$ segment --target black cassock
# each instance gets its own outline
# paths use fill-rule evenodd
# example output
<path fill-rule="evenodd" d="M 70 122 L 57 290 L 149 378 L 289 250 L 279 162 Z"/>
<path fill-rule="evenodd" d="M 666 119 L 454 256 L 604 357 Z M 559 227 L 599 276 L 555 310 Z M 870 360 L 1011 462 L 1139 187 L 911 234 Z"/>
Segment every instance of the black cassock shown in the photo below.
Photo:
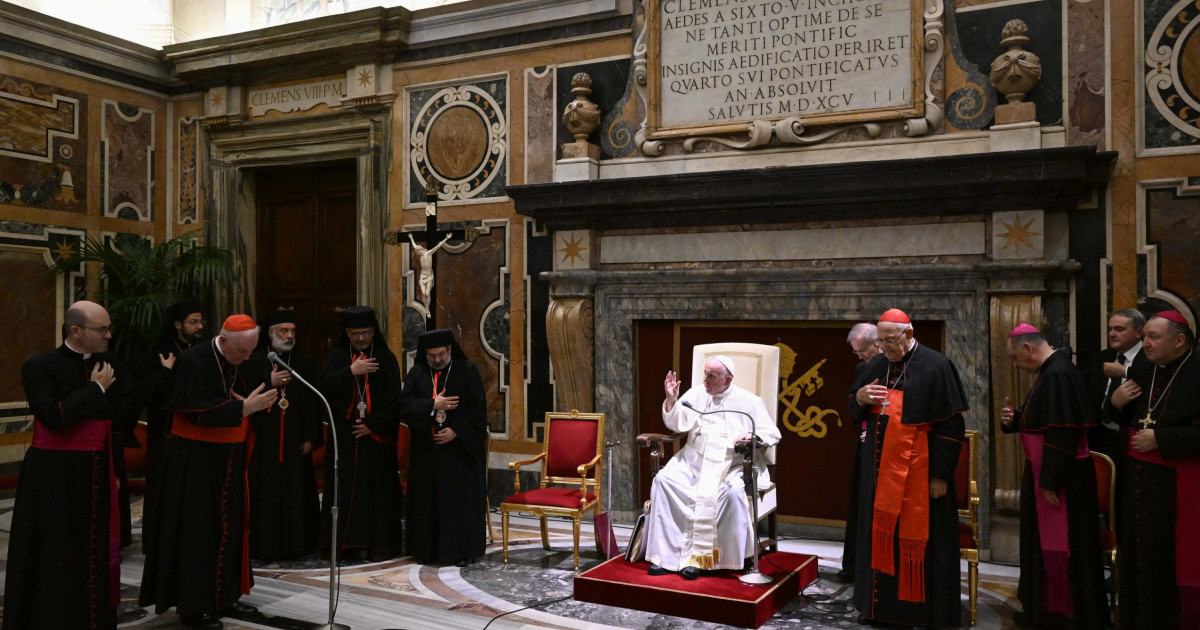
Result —
<path fill-rule="evenodd" d="M 850 496 L 845 527 L 842 565 L 843 571 L 853 573 L 856 560 L 856 550 L 861 468 L 861 462 L 864 443 L 860 436 L 863 431 L 862 422 L 858 421 L 855 433 L 855 443 L 851 473 Z M 863 361 L 855 365 L 855 378 L 847 394 L 850 418 L 858 418 L 860 406 L 856 399 L 857 391 L 870 382 L 865 379 L 869 362 Z"/>
<path fill-rule="evenodd" d="M 1172 630 L 1178 628 L 1195 628 L 1195 617 L 1181 617 L 1182 609 L 1189 608 L 1194 615 L 1200 608 L 1196 589 L 1181 589 L 1177 581 L 1177 516 L 1183 511 L 1183 533 L 1194 543 L 1200 543 L 1196 529 L 1200 523 L 1186 514 L 1197 514 L 1196 504 L 1200 497 L 1189 496 L 1178 506 L 1177 485 L 1182 480 L 1175 465 L 1200 466 L 1200 356 L 1193 355 L 1184 362 L 1182 358 L 1169 365 L 1145 371 L 1134 379 L 1142 389 L 1141 396 L 1125 406 L 1120 415 L 1122 429 L 1132 434 L 1141 428 L 1140 419 L 1146 417 L 1149 399 L 1153 398 L 1155 409 L 1149 416 L 1157 422 L 1152 428 L 1159 448 L 1149 454 L 1162 459 L 1158 464 L 1133 457 L 1127 446 L 1124 451 L 1124 500 L 1121 506 L 1120 531 L 1120 614 L 1123 628 Z M 1178 366 L 1178 374 L 1168 389 L 1168 383 Z"/>
<path fill-rule="evenodd" d="M 216 349 L 216 339 L 186 349 L 177 359 L 174 367 L 172 435 L 168 439 L 155 513 L 148 516 L 156 533 L 146 554 L 139 604 L 154 607 L 158 614 L 173 606 L 181 616 L 214 613 L 230 608 L 252 585 L 246 536 L 247 521 L 245 483 L 249 419 L 242 417 L 242 402 L 232 395 L 248 396 L 261 383 L 262 373 L 249 362 L 231 366 Z"/>
<path fill-rule="evenodd" d="M 944 356 L 918 343 L 900 362 L 891 364 L 884 353 L 874 357 L 868 365 L 864 382 L 874 381 L 904 393 L 902 421 L 905 425 L 928 424 L 929 477 L 947 481 L 947 493 L 943 497 L 929 500 L 929 532 L 924 555 L 924 602 L 900 601 L 898 577 L 872 569 L 873 533 L 876 487 L 887 425 L 886 416 L 872 412 L 878 407 L 860 406 L 856 421 L 867 420 L 867 436 L 861 459 L 854 599 L 854 607 L 869 619 L 889 623 L 943 627 L 961 627 L 962 615 L 960 599 L 959 534 L 955 485 L 955 472 L 965 430 L 962 414 L 968 409 L 965 394 L 955 366 Z M 900 548 L 898 533 L 893 534 L 894 566 L 899 568 Z"/>
<path fill-rule="evenodd" d="M 166 337 L 157 341 L 142 362 L 138 382 L 146 412 L 146 434 L 145 493 L 143 501 L 143 514 L 153 514 L 156 508 L 157 489 L 160 479 L 173 412 L 169 403 L 174 381 L 175 369 L 162 366 L 160 356 L 174 355 L 176 359 L 189 347 L 170 337 Z M 151 519 L 143 518 L 142 529 L 143 552 L 151 545 L 154 533 Z"/>
<path fill-rule="evenodd" d="M 411 431 L 411 449 L 408 479 L 408 554 L 423 564 L 438 562 L 449 564 L 481 557 L 486 549 L 486 473 L 487 402 L 478 367 L 462 356 L 453 359 L 450 366 L 439 374 L 438 390 L 445 396 L 459 396 L 459 407 L 447 411 L 444 425 L 455 432 L 456 438 L 441 446 L 434 444 L 432 433 L 439 429 L 433 409 L 433 379 L 430 366 L 421 357 L 408 372 L 400 404 L 400 415 Z"/>
<path fill-rule="evenodd" d="M 1011 427 L 1001 427 L 1007 433 L 1022 432 L 1042 437 L 1040 475 L 1035 475 L 1032 462 L 1026 458 L 1021 493 L 1020 556 L 1021 566 L 1018 594 L 1025 615 L 1037 625 L 1063 625 L 1064 617 L 1047 609 L 1047 597 L 1055 586 L 1048 583 L 1036 502 L 1043 489 L 1059 491 L 1066 502 L 1067 540 L 1070 552 L 1067 568 L 1067 578 L 1075 628 L 1102 628 L 1108 619 L 1107 602 L 1100 546 L 1095 468 L 1087 449 L 1081 447 L 1096 416 L 1078 371 L 1064 351 L 1056 351 L 1043 363 L 1025 405 L 1014 410 L 1016 420 Z"/>
<path fill-rule="evenodd" d="M 338 541 L 341 549 L 364 550 L 371 560 L 383 560 L 401 555 L 403 536 L 402 522 L 403 502 L 398 475 L 396 402 L 401 388 L 399 365 L 394 354 L 383 344 L 376 342 L 367 354 L 376 358 L 379 370 L 356 378 L 351 371 L 352 356 L 348 343 L 335 347 L 327 356 L 318 386 L 330 403 L 336 426 L 340 481 Z M 320 547 L 325 548 L 329 545 L 333 484 L 332 439 L 327 445 L 321 525 Z M 362 395 L 368 404 L 364 424 L 372 431 L 372 435 L 356 438 L 351 431 L 358 417 L 357 404 Z"/>
<path fill-rule="evenodd" d="M 116 628 L 116 591 L 120 556 L 112 526 L 115 488 L 107 444 L 113 446 L 113 426 L 137 421 L 133 378 L 120 362 L 108 353 L 94 355 L 88 360 L 64 345 L 51 352 L 32 357 L 22 366 L 22 380 L 32 413 L 40 426 L 35 428 L 34 444 L 24 456 L 12 519 L 5 584 L 3 620 L 5 630 L 59 630 L 69 628 Z M 112 363 L 116 379 L 106 392 L 89 380 L 96 362 Z"/>
<path fill-rule="evenodd" d="M 248 466 L 250 497 L 250 549 L 252 558 L 266 561 L 299 557 L 317 550 L 320 510 L 311 453 L 302 455 L 301 446 L 305 441 L 316 447 L 322 440 L 320 429 L 325 408 L 313 393 L 298 381 L 279 386 L 280 397 L 271 408 L 251 418 L 256 442 Z M 312 358 L 300 352 L 291 351 L 279 354 L 302 377 L 309 379 L 317 377 Z M 267 349 L 255 351 L 250 360 L 264 370 L 263 381 L 270 382 L 271 365 L 266 357 Z M 286 399 L 287 410 L 281 409 Z"/>

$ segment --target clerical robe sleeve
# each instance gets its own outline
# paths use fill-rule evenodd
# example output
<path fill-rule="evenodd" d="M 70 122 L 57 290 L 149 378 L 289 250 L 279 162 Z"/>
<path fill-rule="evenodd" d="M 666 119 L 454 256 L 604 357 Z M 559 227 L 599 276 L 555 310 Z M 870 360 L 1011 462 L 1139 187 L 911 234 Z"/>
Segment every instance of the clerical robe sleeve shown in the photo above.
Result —
<path fill-rule="evenodd" d="M 448 413 L 445 425 L 452 429 L 457 437 L 446 445 L 463 449 L 476 459 L 482 458 L 485 454 L 486 435 L 488 431 L 487 418 L 487 402 L 481 377 L 476 366 L 470 363 L 464 363 L 465 367 L 464 391 L 459 394 L 460 405 L 453 413 Z"/>
<path fill-rule="evenodd" d="M 1054 491 L 1062 488 L 1076 458 L 1079 441 L 1087 428 L 1072 426 L 1052 426 L 1045 429 L 1043 442 L 1041 472 L 1038 479 L 1038 486 L 1044 489 Z"/>
<path fill-rule="evenodd" d="M 683 407 L 682 402 L 686 400 L 694 406 L 698 397 L 694 393 L 697 388 L 692 388 L 678 399 L 669 412 L 666 408 L 665 400 L 662 407 L 663 422 L 671 432 L 689 432 L 697 426 L 700 417 L 698 413 Z"/>
<path fill-rule="evenodd" d="M 929 477 L 947 481 L 954 479 L 958 460 L 960 455 L 965 437 L 965 424 L 962 414 L 955 414 L 948 419 L 932 423 L 929 433 L 930 459 Z"/>
<path fill-rule="evenodd" d="M 411 433 L 424 435 L 430 433 L 430 424 L 433 420 L 433 412 L 432 383 L 429 379 L 427 369 L 419 365 L 414 365 L 407 374 L 398 403 L 398 410 L 401 421 L 409 426 Z"/>
<path fill-rule="evenodd" d="M 197 353 L 186 353 L 178 358 L 175 365 L 177 372 L 174 380 L 171 405 L 177 412 L 185 414 L 190 422 L 201 426 L 216 427 L 238 427 L 243 419 L 243 401 L 234 398 L 224 390 L 220 383 L 220 374 L 215 363 L 208 365 L 197 359 Z M 206 366 L 214 373 L 209 375 L 204 374 Z"/>
<path fill-rule="evenodd" d="M 1177 424 L 1155 428 L 1155 437 L 1162 455 L 1164 459 L 1176 459 L 1200 457 L 1200 410 L 1192 410 L 1190 417 L 1181 424 Z"/>
<path fill-rule="evenodd" d="M 139 389 L 134 374 L 121 361 L 111 358 L 113 362 L 115 381 L 105 393 L 113 413 L 113 421 L 114 431 L 126 434 L 126 439 L 130 446 L 138 446 L 137 440 L 133 436 L 133 431 L 138 422 L 142 405 L 139 395 Z"/>
<path fill-rule="evenodd" d="M 371 409 L 364 419 L 364 424 L 373 432 L 390 439 L 396 439 L 398 435 L 397 403 L 402 387 L 398 362 L 394 354 L 388 353 L 378 356 L 380 369 L 369 375 Z"/>
<path fill-rule="evenodd" d="M 42 355 L 30 359 L 22 366 L 22 379 L 29 405 L 35 417 L 44 426 L 52 431 L 58 431 L 86 420 L 107 416 L 108 412 L 107 400 L 99 385 L 89 381 L 81 387 L 77 387 L 64 396 L 60 392 L 64 389 L 55 374 L 53 365 Z"/>
<path fill-rule="evenodd" d="M 1006 424 L 1002 422 L 1000 424 L 1001 432 L 1007 434 L 1019 434 L 1022 426 L 1021 419 L 1024 414 L 1024 407 L 1013 407 L 1013 418 L 1011 422 Z"/>

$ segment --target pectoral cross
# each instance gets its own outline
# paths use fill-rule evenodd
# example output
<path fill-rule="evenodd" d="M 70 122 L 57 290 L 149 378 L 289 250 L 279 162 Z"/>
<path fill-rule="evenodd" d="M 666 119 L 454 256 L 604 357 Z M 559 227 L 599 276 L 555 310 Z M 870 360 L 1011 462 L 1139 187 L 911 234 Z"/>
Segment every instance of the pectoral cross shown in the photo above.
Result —
<path fill-rule="evenodd" d="M 1151 419 L 1150 415 L 1148 412 L 1146 417 L 1138 421 L 1138 424 L 1140 424 L 1142 430 L 1146 430 L 1155 425 L 1156 425 L 1156 420 Z"/>
<path fill-rule="evenodd" d="M 437 205 L 440 187 L 431 174 L 427 180 L 425 213 L 426 217 L 425 230 L 408 232 L 402 230 L 388 231 L 385 236 L 385 242 L 390 245 L 400 245 L 407 242 L 410 236 L 417 242 L 423 240 L 425 251 L 433 253 L 441 240 L 449 236 L 452 241 L 474 241 L 479 232 L 474 228 L 439 230 L 437 219 Z M 426 320 L 426 330 L 436 330 L 436 294 L 430 282 L 428 303 L 424 305 L 427 311 Z M 436 275 L 436 258 L 432 255 L 428 255 L 428 269 L 421 269 L 420 275 L 434 279 Z"/>

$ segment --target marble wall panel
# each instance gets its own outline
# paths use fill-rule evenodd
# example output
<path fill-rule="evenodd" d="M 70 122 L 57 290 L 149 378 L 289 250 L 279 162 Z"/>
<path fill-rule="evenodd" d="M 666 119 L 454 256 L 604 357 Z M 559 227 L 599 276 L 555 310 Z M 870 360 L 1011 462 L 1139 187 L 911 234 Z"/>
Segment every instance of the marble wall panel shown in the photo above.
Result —
<path fill-rule="evenodd" d="M 103 212 L 104 216 L 143 221 L 153 221 L 155 120 L 153 111 L 128 104 L 105 100 L 102 103 L 101 128 L 101 149 L 103 176 Z"/>
<path fill-rule="evenodd" d="M 550 302 L 549 285 L 538 279 L 541 272 L 551 270 L 554 242 L 551 233 L 537 230 L 533 220 L 526 218 L 524 222 L 525 238 L 524 242 L 525 296 L 525 347 L 524 374 L 525 399 L 524 439 L 534 441 L 533 427 L 544 422 L 545 413 L 557 410 L 555 376 L 552 371 L 547 330 L 547 312 Z"/>
<path fill-rule="evenodd" d="M 574 137 L 559 120 L 568 103 L 574 100 L 572 92 L 572 79 L 576 73 L 586 73 L 592 78 L 592 93 L 588 98 L 599 106 L 601 114 L 601 123 L 587 140 L 601 147 L 601 159 L 628 157 L 636 151 L 633 139 L 639 123 L 636 119 L 636 96 L 631 75 L 631 61 L 628 57 L 615 59 L 559 66 L 556 70 L 556 103 L 554 109 L 556 113 L 556 156 L 561 158 L 561 145 L 574 142 Z"/>
<path fill-rule="evenodd" d="M 1193 321 L 1200 321 L 1200 276 L 1195 271 L 1200 268 L 1200 178 L 1191 178 L 1191 182 L 1184 182 L 1160 188 L 1148 188 L 1144 191 L 1146 244 L 1154 246 L 1155 256 L 1143 269 L 1145 280 L 1140 294 L 1164 292 L 1182 300 L 1190 310 Z"/>
<path fill-rule="evenodd" d="M 524 184 L 553 182 L 554 164 L 558 151 L 556 144 L 556 130 L 560 113 L 553 110 L 556 104 L 554 81 L 555 77 L 554 66 L 541 66 L 525 69 L 524 79 L 525 87 L 525 138 L 524 155 L 525 163 Z"/>
<path fill-rule="evenodd" d="M 1093 0 L 1068 0 L 1066 4 L 1067 18 L 1063 38 L 1067 43 L 1067 98 L 1069 115 L 1065 121 L 1068 145 L 1093 145 L 1105 147 L 1105 103 L 1108 97 L 1106 85 L 1105 53 L 1106 47 L 1105 13 L 1106 3 Z"/>
<path fill-rule="evenodd" d="M 71 212 L 86 213 L 88 172 L 87 147 L 87 95 L 11 76 L 0 75 L 0 142 L 0 203 Z"/>
<path fill-rule="evenodd" d="M 1045 236 L 1046 230 L 1044 212 L 1034 210 L 997 212 L 992 214 L 992 259 L 999 260 L 1033 259 L 1045 257 Z"/>
<path fill-rule="evenodd" d="M 199 186 L 198 170 L 199 158 L 199 124 L 196 118 L 188 116 L 178 119 L 178 135 L 177 142 L 178 150 L 176 171 L 178 180 L 177 224 L 192 224 L 198 222 Z"/>
<path fill-rule="evenodd" d="M 1025 100 L 1035 104 L 1037 121 L 1043 125 L 1061 125 L 1063 121 L 1062 85 L 1063 71 L 1061 41 L 1063 31 L 1061 3 L 1048 0 L 1037 0 L 1027 3 L 994 5 L 990 4 L 957 9 L 953 17 L 955 23 L 952 33 L 961 47 L 962 56 L 953 55 L 961 69 L 972 68 L 983 75 L 984 81 L 979 87 L 988 92 L 988 104 L 995 103 L 995 90 L 986 79 L 993 60 L 1006 49 L 1000 45 L 1002 29 L 1007 22 L 1014 19 L 1022 19 L 1028 25 L 1030 42 L 1024 48 L 1038 55 L 1041 61 L 1042 73 L 1040 81 L 1026 96 Z M 956 128 L 980 128 L 955 119 L 950 112 L 963 104 L 948 97 L 948 120 Z M 952 95 L 965 85 L 952 86 L 948 82 L 947 93 Z"/>
<path fill-rule="evenodd" d="M 406 88 L 408 127 L 407 159 L 409 176 L 406 188 L 406 207 L 424 206 L 426 180 L 433 176 L 441 191 L 441 200 L 448 203 L 506 199 L 504 189 L 508 182 L 508 144 L 509 140 L 508 81 L 506 77 L 470 80 L 432 87 L 414 86 Z"/>
<path fill-rule="evenodd" d="M 1186 0 L 1143 0 L 1139 5 L 1142 15 L 1143 31 L 1138 33 L 1139 41 L 1135 48 L 1142 63 L 1135 68 L 1141 80 L 1133 82 L 1144 89 L 1139 105 L 1141 119 L 1138 123 L 1142 139 L 1142 148 L 1151 153 L 1195 152 L 1200 144 L 1200 75 L 1200 35 L 1191 23 L 1196 16 L 1194 2 Z"/>

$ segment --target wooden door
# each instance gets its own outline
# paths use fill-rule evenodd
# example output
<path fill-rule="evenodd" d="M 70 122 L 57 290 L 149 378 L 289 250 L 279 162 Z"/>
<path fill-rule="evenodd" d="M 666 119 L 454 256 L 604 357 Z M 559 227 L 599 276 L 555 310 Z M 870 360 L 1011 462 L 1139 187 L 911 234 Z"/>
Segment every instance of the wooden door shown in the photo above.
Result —
<path fill-rule="evenodd" d="M 297 348 L 313 356 L 319 370 L 329 349 L 344 332 L 340 309 L 356 304 L 356 277 L 358 266 L 356 244 L 357 221 L 356 200 L 357 175 L 354 162 L 323 163 L 311 166 L 261 170 L 256 173 L 257 237 L 256 313 L 261 320 L 278 307 L 294 307 L 297 313 Z"/>

